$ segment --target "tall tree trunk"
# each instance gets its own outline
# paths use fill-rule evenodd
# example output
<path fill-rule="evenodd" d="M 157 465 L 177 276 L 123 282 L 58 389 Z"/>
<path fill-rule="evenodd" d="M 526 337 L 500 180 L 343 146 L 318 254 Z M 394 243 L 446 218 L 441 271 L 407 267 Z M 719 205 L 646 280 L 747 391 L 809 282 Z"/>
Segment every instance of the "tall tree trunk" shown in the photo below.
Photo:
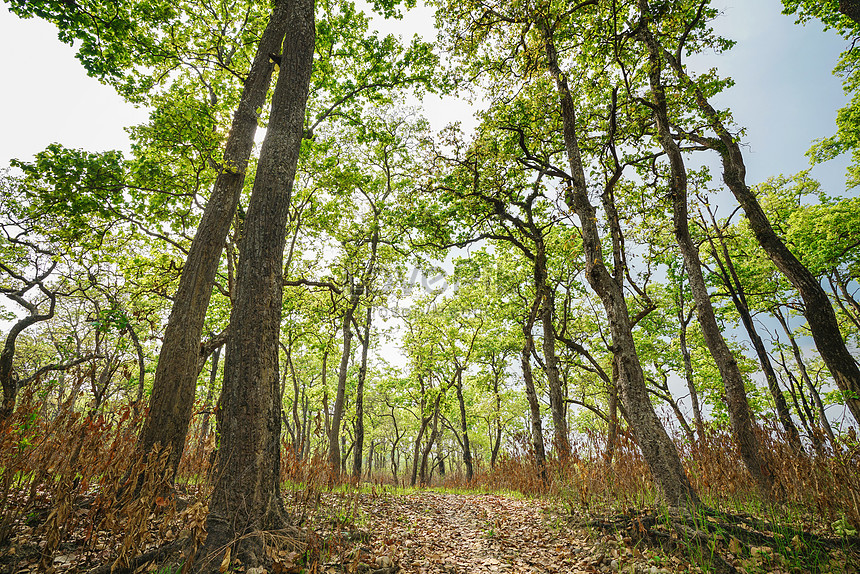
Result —
<path fill-rule="evenodd" d="M 860 368 L 848 349 L 841 334 L 835 312 L 827 295 L 817 279 L 795 256 L 776 233 L 756 197 L 746 182 L 746 169 L 740 145 L 724 125 L 719 112 L 713 108 L 701 89 L 687 74 L 682 65 L 674 55 L 666 53 L 667 58 L 681 82 L 692 88 L 697 104 L 719 138 L 697 138 L 699 142 L 709 146 L 720 154 L 723 167 L 723 179 L 744 210 L 750 227 L 758 243 L 779 270 L 799 293 L 804 303 L 804 314 L 809 325 L 817 349 L 842 393 L 847 406 L 855 420 L 860 422 Z"/>
<path fill-rule="evenodd" d="M 791 445 L 798 451 L 802 450 L 802 445 L 799 433 L 791 417 L 790 411 L 778 383 L 777 377 L 762 339 L 757 332 L 749 307 L 743 285 L 740 281 L 734 266 L 724 238 L 712 213 L 711 216 L 712 227 L 716 233 L 721 245 L 722 259 L 718 255 L 713 239 L 709 237 L 713 256 L 720 269 L 720 276 L 729 293 L 752 343 L 767 381 L 768 387 L 776 407 L 777 414 L 784 429 Z"/>
<path fill-rule="evenodd" d="M 340 430 L 345 404 L 345 394 L 349 363 L 351 355 L 351 346 L 353 334 L 351 326 L 355 310 L 358 304 L 361 293 L 361 288 L 354 285 L 353 278 L 348 273 L 347 282 L 349 297 L 342 321 L 343 345 L 342 354 L 338 376 L 338 383 L 332 417 L 329 439 L 329 463 L 332 469 L 336 471 L 341 468 L 341 450 L 339 442 Z"/>
<path fill-rule="evenodd" d="M 371 239 L 371 251 L 367 274 L 363 282 L 364 288 L 367 292 L 367 305 L 362 344 L 362 351 L 361 364 L 358 377 L 356 395 L 355 447 L 353 461 L 353 474 L 356 478 L 361 476 L 364 438 L 364 386 L 366 378 L 372 318 L 372 312 L 370 292 L 370 283 L 374 274 L 379 240 L 378 220 L 375 224 Z"/>
<path fill-rule="evenodd" d="M 467 484 L 471 482 L 474 476 L 472 456 L 466 415 L 466 411 L 463 393 L 462 370 L 458 365 L 456 377 L 456 392 L 459 406 L 460 422 L 462 437 L 463 459 L 466 469 L 466 480 Z"/>
<path fill-rule="evenodd" d="M 723 381 L 730 422 L 743 462 L 763 494 L 770 496 L 773 486 L 773 470 L 767 453 L 761 449 L 756 432 L 756 424 L 749 405 L 742 375 L 735 358 L 725 341 L 716 319 L 702 271 L 698 248 L 693 241 L 689 229 L 687 173 L 681 151 L 671 132 L 665 93 L 661 78 L 661 55 L 655 38 L 649 28 L 647 0 L 640 0 L 640 8 L 644 16 L 639 32 L 648 50 L 649 56 L 649 78 L 653 102 L 652 110 L 656 123 L 658 136 L 661 146 L 668 157 L 670 166 L 670 192 L 672 201 L 674 235 L 682 255 L 700 326 L 707 346 L 717 366 Z"/>
<path fill-rule="evenodd" d="M 618 363 L 621 393 L 630 424 L 654 479 L 665 501 L 672 506 L 697 506 L 700 500 L 689 482 L 675 447 L 659 420 L 649 398 L 643 372 L 635 346 L 627 304 L 621 286 L 610 274 L 605 264 L 595 210 L 589 199 L 586 178 L 577 138 L 577 122 L 575 109 L 566 76 L 559 67 L 557 53 L 549 23 L 544 20 L 538 23 L 543 37 L 548 69 L 555 81 L 561 109 L 564 142 L 568 157 L 571 180 L 564 199 L 579 218 L 584 250 L 585 272 L 589 284 L 601 300 L 606 312 L 612 338 L 613 352 Z"/>
<path fill-rule="evenodd" d="M 773 313 L 789 339 L 793 355 L 801 376 L 801 380 L 808 389 L 818 412 L 819 423 L 831 443 L 835 448 L 835 436 L 827 418 L 823 403 L 818 392 L 810 378 L 799 347 L 786 319 L 781 312 L 779 307 L 775 307 Z"/>
<path fill-rule="evenodd" d="M 554 445 L 560 460 L 566 460 L 570 454 L 570 445 L 568 435 L 566 416 L 566 410 L 560 380 L 555 347 L 555 332 L 553 324 L 554 302 L 554 296 L 548 284 L 547 261 L 545 245 L 541 231 L 536 229 L 532 236 L 535 243 L 534 278 L 536 295 L 540 300 L 539 315 L 543 332 L 542 347 L 546 375 L 549 390 L 550 406 L 553 421 L 554 435 Z"/>
<path fill-rule="evenodd" d="M 534 347 L 533 336 L 532 332 L 540 302 L 539 295 L 537 295 L 529 314 L 523 326 L 524 344 L 521 354 L 521 365 L 530 412 L 532 446 L 533 446 L 536 463 L 540 473 L 542 481 L 546 483 L 548 479 L 546 469 L 546 458 L 539 401 L 538 400 L 531 365 L 531 357 Z"/>
<path fill-rule="evenodd" d="M 441 389 L 434 401 L 432 417 L 432 425 L 430 435 L 422 451 L 418 477 L 418 481 L 421 486 L 427 486 L 429 482 L 428 467 L 429 456 L 436 441 L 439 431 L 439 411 L 442 394 Z"/>
<path fill-rule="evenodd" d="M 247 164 L 253 147 L 258 119 L 257 109 L 264 105 L 273 69 L 269 54 L 279 53 L 287 27 L 289 2 L 278 0 L 263 34 L 245 83 L 239 104 L 234 114 L 224 153 L 222 166 L 183 267 L 157 364 L 149 406 L 149 413 L 140 435 L 140 445 L 147 453 L 157 445 L 170 447 L 167 469 L 174 473 L 179 463 L 190 423 L 198 373 L 197 362 L 200 351 L 200 339 L 216 273 L 229 228 L 237 207 L 244 181 Z"/>
<path fill-rule="evenodd" d="M 353 461 L 353 475 L 357 478 L 361 476 L 362 470 L 363 445 L 364 441 L 364 387 L 366 378 L 372 316 L 372 309 L 368 301 L 368 305 L 366 312 L 362 350 L 361 363 L 359 371 L 356 392 L 356 404 L 355 443 Z"/>
<path fill-rule="evenodd" d="M 687 342 L 687 328 L 691 319 L 692 309 L 689 314 L 684 314 L 683 287 L 679 284 L 678 317 L 680 326 L 679 329 L 679 343 L 684 365 L 685 382 L 690 394 L 692 408 L 697 436 L 700 441 L 704 440 L 705 436 L 705 429 L 699 401 L 698 394 L 695 384 L 690 351 Z"/>
<path fill-rule="evenodd" d="M 289 207 L 301 144 L 313 57 L 315 33 L 313 0 L 296 0 L 291 3 L 278 80 L 273 94 L 269 126 L 263 142 L 248 210 L 238 269 L 235 300 L 231 315 L 231 335 L 228 342 L 221 399 L 222 417 L 221 444 L 206 524 L 207 538 L 201 556 L 223 555 L 223 549 L 237 542 L 235 555 L 248 567 L 258 566 L 264 561 L 262 537 L 250 534 L 256 531 L 287 526 L 280 496 L 280 449 L 281 407 L 278 403 L 279 389 L 278 347 L 283 293 L 283 260 Z M 221 560 L 216 558 L 203 567 L 209 571 L 216 571 Z"/>
<path fill-rule="evenodd" d="M 499 383 L 500 373 L 493 368 L 493 382 L 495 414 L 494 425 L 490 425 L 490 430 L 491 462 L 491 468 L 495 468 L 500 449 L 502 434 L 501 407 L 501 398 L 499 390 Z"/>
<path fill-rule="evenodd" d="M 426 406 L 426 393 L 425 384 L 423 376 L 419 373 L 418 379 L 421 395 L 419 422 L 420 424 L 418 433 L 415 440 L 413 451 L 413 462 L 411 470 L 410 485 L 415 487 L 417 480 L 422 440 L 427 427 L 432 419 L 432 412 L 429 416 L 424 413 Z"/>

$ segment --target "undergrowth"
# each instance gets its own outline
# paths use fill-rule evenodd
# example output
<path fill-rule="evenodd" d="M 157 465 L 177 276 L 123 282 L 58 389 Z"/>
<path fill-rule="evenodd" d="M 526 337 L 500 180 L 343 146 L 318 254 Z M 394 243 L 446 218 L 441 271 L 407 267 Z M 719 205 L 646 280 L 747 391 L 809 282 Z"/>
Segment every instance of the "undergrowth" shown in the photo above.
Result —
<path fill-rule="evenodd" d="M 431 473 L 431 484 L 423 488 L 411 486 L 380 469 L 359 479 L 332 471 L 319 451 L 302 461 L 285 443 L 281 471 L 285 510 L 306 535 L 306 551 L 298 553 L 271 544 L 270 559 L 294 569 L 330 562 L 368 535 L 374 521 L 361 507 L 366 498 L 401 496 L 432 491 L 460 494 L 490 494 L 514 497 L 538 497 L 554 501 L 564 521 L 559 528 L 585 528 L 609 545 L 614 540 L 640 550 L 654 566 L 687 564 L 702 571 L 751 572 L 838 572 L 856 569 L 860 523 L 860 446 L 852 436 L 808 452 L 795 452 L 773 428 L 761 432 L 760 438 L 771 456 L 776 487 L 770 498 L 764 500 L 743 468 L 728 431 L 716 429 L 696 444 L 676 441 L 691 481 L 705 507 L 685 515 L 661 506 L 633 437 L 622 433 L 611 450 L 604 435 L 595 432 L 578 436 L 568 461 L 549 460 L 545 482 L 532 456 L 502 457 L 493 468 L 477 461 L 474 479 L 467 484 L 456 463 L 443 475 Z M 130 406 L 80 412 L 68 401 L 48 411 L 32 393 L 24 393 L 14 415 L 3 425 L 0 442 L 0 572 L 17 572 L 24 564 L 46 571 L 61 567 L 76 571 L 100 564 L 124 568 L 135 557 L 171 541 L 184 540 L 186 556 L 202 539 L 216 434 L 195 419 L 179 468 L 175 490 L 171 491 L 163 473 L 167 452 L 146 456 L 137 451 L 136 440 L 144 415 Z M 188 571 L 182 555 L 162 564 L 163 571 Z M 63 563 L 74 547 L 78 564 Z"/>

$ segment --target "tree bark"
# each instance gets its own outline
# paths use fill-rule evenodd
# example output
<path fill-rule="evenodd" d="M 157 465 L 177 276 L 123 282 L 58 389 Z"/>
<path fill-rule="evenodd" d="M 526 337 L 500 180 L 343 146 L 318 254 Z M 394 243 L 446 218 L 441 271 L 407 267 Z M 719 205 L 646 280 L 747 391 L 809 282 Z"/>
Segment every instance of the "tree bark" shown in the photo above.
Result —
<path fill-rule="evenodd" d="M 357 478 L 361 478 L 362 468 L 363 447 L 364 439 L 364 386 L 366 380 L 372 318 L 372 308 L 369 301 L 366 311 L 364 330 L 364 336 L 362 342 L 362 353 L 356 392 L 356 411 L 355 434 L 355 441 L 353 461 L 353 475 Z"/>
<path fill-rule="evenodd" d="M 349 297 L 342 321 L 343 343 L 342 355 L 339 369 L 337 389 L 333 411 L 329 439 L 329 464 L 333 470 L 341 469 L 341 450 L 339 442 L 340 430 L 344 410 L 346 385 L 349 363 L 351 355 L 351 346 L 353 334 L 351 327 L 355 310 L 358 304 L 361 293 L 361 288 L 355 286 L 352 276 L 348 274 L 347 281 L 349 292 Z"/>
<path fill-rule="evenodd" d="M 534 348 L 534 344 L 532 331 L 536 317 L 537 310 L 540 304 L 540 300 L 537 295 L 528 316 L 523 326 L 524 345 L 521 355 L 521 365 L 530 412 L 532 445 L 534 450 L 535 459 L 543 482 L 546 483 L 548 479 L 546 469 L 546 458 L 539 401 L 538 400 L 531 365 L 531 355 Z"/>
<path fill-rule="evenodd" d="M 374 276 L 379 242 L 379 227 L 378 214 L 376 214 L 371 240 L 371 251 L 366 274 L 362 283 L 367 293 L 367 305 L 362 344 L 362 355 L 357 384 L 356 401 L 355 445 L 353 471 L 355 477 L 361 477 L 364 439 L 364 386 L 366 378 L 372 319 L 372 312 L 370 292 L 370 284 Z"/>
<path fill-rule="evenodd" d="M 659 420 L 649 398 L 642 368 L 636 351 L 627 305 L 622 288 L 609 272 L 605 264 L 595 210 L 589 199 L 584 168 L 577 138 L 577 122 L 575 108 L 566 76 L 560 69 L 552 30 L 548 22 L 541 20 L 538 24 L 543 37 L 548 70 L 554 79 L 561 109 L 563 136 L 569 164 L 571 178 L 564 199 L 579 218 L 582 237 L 587 281 L 600 299 L 605 309 L 612 337 L 613 352 L 618 363 L 622 399 L 626 407 L 630 423 L 654 479 L 665 501 L 672 506 L 699 506 L 699 498 L 689 482 L 675 447 Z"/>
<path fill-rule="evenodd" d="M 465 404 L 464 399 L 463 392 L 462 373 L 463 369 L 458 366 L 456 376 L 456 391 L 459 407 L 463 454 L 463 459 L 466 469 L 466 480 L 467 484 L 473 480 L 474 474 L 470 440 L 469 438 Z"/>
<path fill-rule="evenodd" d="M 313 0 L 297 0 L 289 4 L 288 30 L 284 40 L 279 76 L 273 95 L 269 126 L 263 142 L 245 224 L 245 236 L 239 262 L 234 306 L 231 315 L 231 335 L 228 342 L 221 400 L 222 417 L 221 446 L 216 464 L 215 481 L 206 522 L 207 539 L 199 556 L 208 558 L 212 553 L 219 557 L 203 566 L 206 571 L 216 571 L 224 548 L 238 540 L 235 556 L 249 567 L 258 566 L 264 560 L 262 538 L 251 533 L 286 526 L 280 495 L 280 452 L 281 406 L 279 402 L 279 341 L 283 290 L 283 260 L 289 207 L 301 144 L 313 57 L 315 33 Z"/>
<path fill-rule="evenodd" d="M 689 229 L 687 172 L 681 151 L 672 135 L 665 92 L 661 77 L 661 55 L 655 38 L 648 27 L 647 2 L 642 0 L 640 6 L 643 16 L 639 34 L 648 49 L 649 61 L 648 72 L 653 102 L 651 106 L 661 147 L 669 159 L 670 171 L 670 194 L 672 201 L 674 235 L 682 255 L 692 295 L 696 305 L 696 314 L 707 346 L 717 366 L 723 381 L 730 422 L 744 465 L 757 484 L 762 493 L 769 497 L 773 488 L 773 469 L 766 452 L 761 449 L 756 432 L 756 424 L 749 406 L 743 379 L 737 361 L 726 343 L 716 319 L 702 271 L 698 248 L 693 241 Z"/>
<path fill-rule="evenodd" d="M 860 1 L 856 0 L 839 0 L 839 11 L 857 24 L 860 24 Z"/>
<path fill-rule="evenodd" d="M 554 298 L 552 291 L 548 284 L 546 251 L 542 235 L 539 231 L 534 235 L 535 247 L 534 274 L 536 292 L 540 298 L 541 304 L 539 311 L 543 335 L 542 343 L 550 400 L 550 407 L 553 421 L 554 435 L 554 444 L 559 459 L 563 461 L 569 457 L 570 451 L 564 397 L 561 387 L 555 347 L 555 332 L 553 324 Z"/>
<path fill-rule="evenodd" d="M 755 195 L 746 183 L 746 169 L 740 145 L 724 125 L 719 113 L 713 108 L 701 89 L 689 77 L 676 57 L 667 53 L 666 57 L 681 82 L 692 89 L 697 104 L 719 139 L 695 138 L 716 151 L 721 155 L 724 181 L 744 210 L 751 229 L 758 243 L 780 271 L 798 292 L 804 303 L 804 314 L 810 327 L 815 344 L 855 420 L 860 422 L 860 368 L 849 351 L 841 334 L 836 316 L 829 298 L 819 282 L 788 248 L 774 230 Z"/>
<path fill-rule="evenodd" d="M 720 269 L 720 276 L 730 295 L 734 305 L 739 314 L 755 350 L 766 379 L 770 393 L 774 400 L 776 411 L 790 444 L 798 451 L 802 450 L 802 445 L 799 433 L 791 417 L 790 411 L 778 383 L 777 377 L 762 339 L 757 332 L 747 300 L 743 284 L 740 282 L 724 239 L 715 219 L 711 213 L 712 226 L 720 242 L 723 259 L 720 259 L 712 238 L 709 239 L 715 260 Z"/>
<path fill-rule="evenodd" d="M 149 406 L 149 413 L 140 435 L 140 445 L 146 453 L 159 445 L 171 448 L 166 468 L 174 474 L 179 463 L 190 423 L 198 373 L 197 367 L 201 335 L 217 269 L 226 238 L 239 201 L 248 161 L 253 147 L 258 118 L 257 109 L 264 105 L 273 69 L 269 56 L 280 51 L 287 25 L 289 1 L 279 0 L 263 33 L 234 116 L 225 148 L 222 166 L 183 267 L 157 364 Z"/>

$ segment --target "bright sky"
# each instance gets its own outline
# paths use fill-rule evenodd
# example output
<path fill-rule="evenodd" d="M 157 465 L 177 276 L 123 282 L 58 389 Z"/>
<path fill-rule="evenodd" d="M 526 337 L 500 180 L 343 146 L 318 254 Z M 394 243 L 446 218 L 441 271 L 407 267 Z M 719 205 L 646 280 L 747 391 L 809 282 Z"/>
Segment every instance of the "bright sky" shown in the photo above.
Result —
<path fill-rule="evenodd" d="M 731 106 L 739 125 L 746 126 L 747 160 L 751 184 L 778 173 L 792 173 L 809 166 L 804 154 L 812 139 L 833 133 L 835 112 L 846 100 L 839 80 L 830 73 L 845 42 L 833 33 L 823 33 L 815 22 L 805 27 L 795 25 L 792 18 L 781 15 L 780 0 L 716 0 L 715 4 L 725 9 L 716 26 L 723 34 L 739 42 L 729 54 L 702 57 L 703 65 L 715 66 L 736 80 L 736 85 L 719 103 Z M 2 7 L 0 13 L 0 76 L 6 79 L 0 98 L 0 167 L 5 167 L 11 158 L 27 159 L 53 142 L 94 151 L 129 147 L 123 127 L 146 121 L 146 113 L 125 103 L 113 90 L 86 76 L 75 58 L 73 49 L 57 41 L 54 26 L 37 19 L 20 20 Z M 830 192 L 841 192 L 845 161 L 814 169 Z M 426 29 L 433 16 L 426 8 L 407 16 L 406 21 L 385 26 L 390 30 Z M 452 103 L 427 102 L 426 112 L 435 125 L 443 125 L 451 119 Z"/>

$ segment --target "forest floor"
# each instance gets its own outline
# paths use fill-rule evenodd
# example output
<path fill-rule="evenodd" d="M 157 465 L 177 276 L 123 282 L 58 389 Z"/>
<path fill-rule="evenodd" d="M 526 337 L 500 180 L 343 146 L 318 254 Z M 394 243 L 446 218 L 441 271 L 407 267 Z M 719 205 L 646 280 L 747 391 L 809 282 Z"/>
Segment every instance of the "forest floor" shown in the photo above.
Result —
<path fill-rule="evenodd" d="M 684 549 L 683 540 L 670 551 L 645 542 L 631 530 L 593 527 L 602 520 L 591 514 L 573 516 L 556 501 L 501 494 L 476 494 L 426 490 L 406 492 L 374 487 L 370 489 L 302 489 L 285 493 L 285 507 L 303 531 L 309 550 L 303 553 L 273 549 L 269 571 L 254 570 L 259 574 L 338 573 L 386 574 L 521 573 L 619 573 L 642 574 L 709 572 L 716 571 Z M 50 560 L 39 565 L 47 535 L 37 524 L 25 528 L 7 545 L 0 546 L 0 574 L 48 571 L 57 574 L 86 572 L 100 566 L 109 568 L 119 539 L 106 532 L 93 532 L 84 519 L 77 524 L 80 535 L 70 535 Z M 836 550 L 809 562 L 787 564 L 773 548 L 746 546 L 743 552 L 728 543 L 721 553 L 733 564 L 723 571 L 745 573 L 834 572 L 858 572 L 856 559 Z M 151 550 L 176 539 L 177 533 L 192 521 L 201 526 L 206 507 L 197 503 L 174 515 L 170 523 L 153 524 L 145 549 Z M 136 572 L 180 573 L 184 557 L 177 552 L 154 563 L 143 565 Z M 626 519 L 628 524 L 642 524 L 649 511 L 641 510 Z M 221 571 L 244 572 L 242 565 L 234 564 Z M 86 537 L 98 541 L 95 545 L 83 543 Z"/>
<path fill-rule="evenodd" d="M 460 494 L 426 491 L 403 495 L 357 495 L 350 501 L 337 494 L 323 499 L 318 509 L 330 515 L 328 525 L 343 520 L 343 528 L 332 539 L 361 541 L 353 546 L 338 544 L 339 551 L 332 554 L 324 564 L 323 572 L 361 571 L 398 572 L 419 574 L 464 573 L 488 574 L 501 573 L 600 573 L 624 572 L 639 574 L 702 571 L 682 558 L 634 544 L 631 538 L 618 534 L 609 534 L 578 525 L 578 520 L 562 512 L 557 505 L 545 500 L 493 494 Z M 321 537 L 333 535 L 330 529 L 317 530 Z M 352 513 L 351 519 L 342 519 Z"/>

